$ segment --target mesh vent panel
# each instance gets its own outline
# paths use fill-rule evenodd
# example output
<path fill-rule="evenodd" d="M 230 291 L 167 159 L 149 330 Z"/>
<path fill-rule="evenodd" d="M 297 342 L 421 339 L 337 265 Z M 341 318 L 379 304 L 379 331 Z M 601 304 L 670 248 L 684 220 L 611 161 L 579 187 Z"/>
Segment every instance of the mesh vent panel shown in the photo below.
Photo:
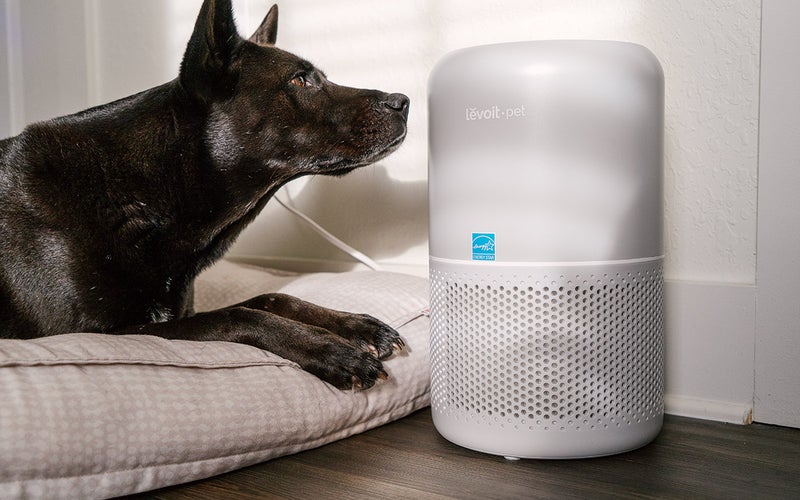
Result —
<path fill-rule="evenodd" d="M 434 411 L 453 417 L 524 430 L 593 430 L 634 425 L 663 415 L 663 342 L 661 261 L 620 266 L 562 269 L 539 268 L 534 273 L 492 270 L 490 274 L 453 269 L 458 266 L 431 266 L 431 322 L 432 404 Z"/>

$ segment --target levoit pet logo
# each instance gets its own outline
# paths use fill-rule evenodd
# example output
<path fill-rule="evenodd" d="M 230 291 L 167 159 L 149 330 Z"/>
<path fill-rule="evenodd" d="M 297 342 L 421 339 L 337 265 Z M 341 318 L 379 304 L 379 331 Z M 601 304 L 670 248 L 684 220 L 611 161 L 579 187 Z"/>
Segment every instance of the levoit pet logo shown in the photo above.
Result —
<path fill-rule="evenodd" d="M 465 117 L 466 121 L 508 120 L 513 119 L 523 118 L 527 116 L 527 111 L 524 105 L 514 106 L 502 108 L 496 104 L 487 108 L 469 107 L 465 108 Z"/>
<path fill-rule="evenodd" d="M 495 233 L 483 233 L 472 233 L 472 260 L 485 261 L 494 261 L 496 253 L 496 240 Z"/>

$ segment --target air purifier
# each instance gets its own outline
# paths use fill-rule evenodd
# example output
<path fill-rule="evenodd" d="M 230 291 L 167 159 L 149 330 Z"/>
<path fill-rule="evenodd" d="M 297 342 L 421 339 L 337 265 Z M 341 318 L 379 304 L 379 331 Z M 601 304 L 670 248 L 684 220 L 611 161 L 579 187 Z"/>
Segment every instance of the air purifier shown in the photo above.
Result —
<path fill-rule="evenodd" d="M 464 447 L 512 458 L 575 458 L 608 455 L 641 447 L 657 436 L 663 422 L 662 216 L 663 72 L 656 58 L 644 47 L 630 43 L 606 41 L 532 41 L 466 48 L 446 55 L 434 68 L 429 79 L 429 184 L 431 316 L 431 395 L 434 426 L 447 439 Z"/>

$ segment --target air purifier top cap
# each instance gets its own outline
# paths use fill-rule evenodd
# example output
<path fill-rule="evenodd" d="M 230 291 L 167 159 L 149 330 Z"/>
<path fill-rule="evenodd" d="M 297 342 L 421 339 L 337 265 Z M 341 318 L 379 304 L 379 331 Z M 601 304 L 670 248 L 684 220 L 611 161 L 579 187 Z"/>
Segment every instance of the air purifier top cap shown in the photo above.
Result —
<path fill-rule="evenodd" d="M 429 82 L 429 158 L 430 256 L 437 258 L 486 263 L 605 261 L 658 257 L 662 254 L 663 73 L 657 60 L 648 49 L 632 43 L 603 41 L 533 41 L 473 47 L 448 54 L 434 67 Z"/>

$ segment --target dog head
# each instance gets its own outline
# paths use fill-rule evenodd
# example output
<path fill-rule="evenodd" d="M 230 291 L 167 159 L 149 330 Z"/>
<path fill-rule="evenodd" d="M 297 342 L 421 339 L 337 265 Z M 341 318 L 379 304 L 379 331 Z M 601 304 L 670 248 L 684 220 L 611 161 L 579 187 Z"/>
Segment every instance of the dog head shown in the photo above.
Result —
<path fill-rule="evenodd" d="M 255 33 L 247 40 L 240 37 L 235 27 L 230 0 L 205 0 L 182 62 L 179 83 L 184 92 L 207 112 L 206 139 L 212 160 L 220 168 L 240 168 L 248 170 L 248 177 L 267 174 L 273 179 L 284 180 L 307 174 L 341 175 L 355 168 L 376 162 L 396 149 L 405 137 L 409 100 L 405 95 L 339 86 L 329 81 L 324 73 L 305 60 L 275 47 L 278 11 L 277 6 L 273 6 Z"/>

